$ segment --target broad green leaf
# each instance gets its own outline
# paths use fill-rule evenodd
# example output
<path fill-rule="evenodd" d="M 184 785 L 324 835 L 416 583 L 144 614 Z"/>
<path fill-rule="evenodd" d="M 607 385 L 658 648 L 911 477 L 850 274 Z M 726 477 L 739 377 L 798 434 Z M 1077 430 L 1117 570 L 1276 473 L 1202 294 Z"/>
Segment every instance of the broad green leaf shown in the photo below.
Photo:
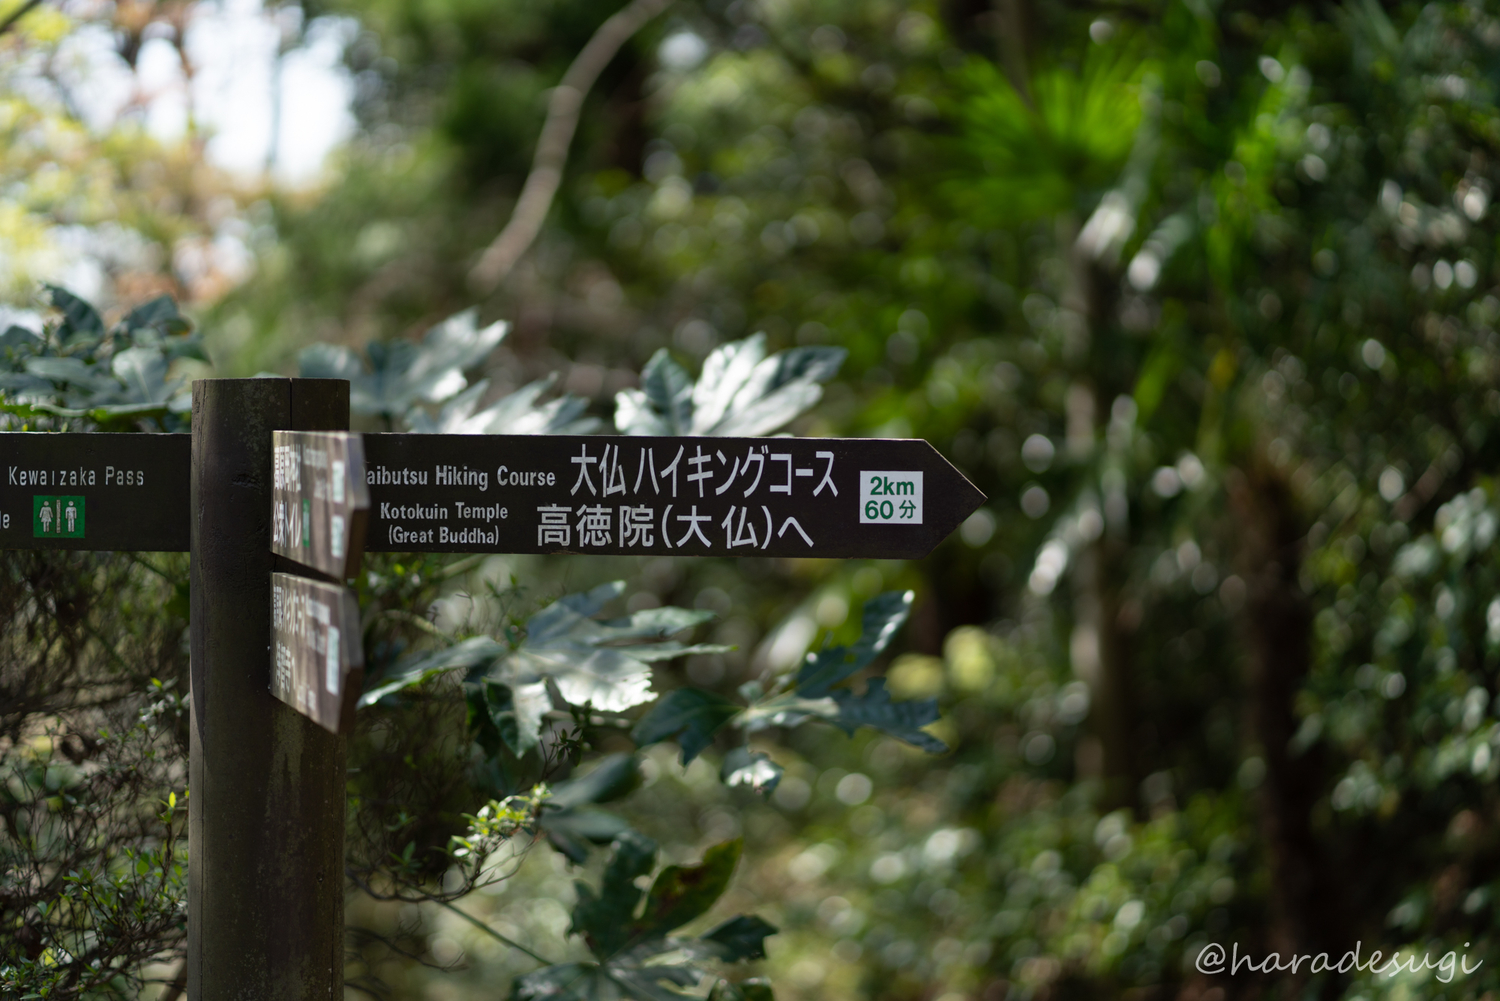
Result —
<path fill-rule="evenodd" d="M 556 380 L 556 373 L 532 383 L 500 399 L 483 410 L 475 412 L 489 385 L 488 380 L 481 380 L 444 404 L 434 417 L 418 406 L 406 414 L 406 425 L 414 433 L 470 434 L 587 434 L 597 430 L 600 421 L 584 414 L 589 401 L 569 394 L 540 404 L 536 401 Z"/>
<path fill-rule="evenodd" d="M 404 659 L 396 664 L 388 677 L 362 695 L 358 703 L 361 708 L 371 705 L 391 694 L 423 683 L 436 675 L 457 670 L 469 671 L 491 664 L 507 652 L 507 648 L 488 637 L 474 637 L 449 648 Z"/>
<path fill-rule="evenodd" d="M 616 753 L 603 757 L 587 775 L 554 784 L 539 820 L 553 846 L 579 865 L 587 859 L 588 849 L 585 841 L 597 844 L 609 843 L 630 828 L 628 823 L 618 816 L 587 804 L 613 801 L 627 795 L 640 785 L 639 762 L 634 754 Z"/>
<path fill-rule="evenodd" d="M 549 808 L 567 808 L 589 803 L 609 802 L 627 795 L 640 785 L 639 760 L 634 754 L 616 753 L 600 758 L 586 775 L 553 784 L 548 802 Z"/>
<path fill-rule="evenodd" d="M 100 316 L 93 306 L 81 298 L 58 286 L 45 285 L 49 303 L 63 314 L 63 319 L 57 330 L 58 339 L 64 344 L 72 342 L 75 338 L 98 339 L 104 335 L 104 326 Z"/>
<path fill-rule="evenodd" d="M 666 694 L 636 724 L 630 733 L 637 745 L 643 747 L 675 738 L 681 747 L 683 765 L 687 764 L 712 743 L 714 733 L 743 710 L 742 706 L 715 693 L 693 688 L 680 688 Z"/>
<path fill-rule="evenodd" d="M 719 959 L 726 961 L 736 961 L 760 959 L 765 957 L 764 940 L 769 936 L 777 933 L 778 929 L 757 916 L 749 915 L 739 915 L 717 926 L 699 938 L 710 945 Z"/>
<path fill-rule="evenodd" d="M 852 646 L 826 649 L 810 655 L 797 674 L 796 687 L 798 695 L 808 698 L 820 698 L 828 694 L 834 686 L 870 664 L 888 645 L 909 614 L 914 595 L 911 591 L 901 592 L 886 592 L 868 601 L 863 610 L 861 635 Z"/>
<path fill-rule="evenodd" d="M 700 864 L 693 866 L 668 866 L 657 876 L 648 894 L 644 912 L 636 933 L 641 938 L 662 936 L 704 914 L 718 899 L 727 887 L 743 850 L 743 838 L 737 838 L 708 848 Z"/>
<path fill-rule="evenodd" d="M 486 681 L 483 685 L 487 707 L 491 719 L 504 743 L 517 756 L 523 755 L 538 745 L 545 713 L 552 707 L 545 682 L 511 686 Z"/>
<path fill-rule="evenodd" d="M 20 350 L 30 352 L 40 345 L 42 340 L 40 336 L 31 330 L 15 325 L 10 325 L 0 336 L 0 351 L 7 350 Z"/>
<path fill-rule="evenodd" d="M 715 986 L 709 996 L 708 1001 L 775 1001 L 770 982 L 762 978 L 751 978 L 737 983 L 721 980 Z"/>
<path fill-rule="evenodd" d="M 571 931 L 582 935 L 596 956 L 607 959 L 630 943 L 633 933 L 634 915 L 644 893 L 634 881 L 650 872 L 654 865 L 657 847 L 653 840 L 634 830 L 627 830 L 616 839 L 606 864 L 598 895 L 583 881 L 576 884 L 577 898 L 572 917 Z"/>
<path fill-rule="evenodd" d="M 623 818 L 604 810 L 588 806 L 578 806 L 559 809 L 544 809 L 538 822 L 539 826 L 553 846 L 575 864 L 586 863 L 589 853 L 588 844 L 608 844 L 630 829 L 630 825 Z"/>
<path fill-rule="evenodd" d="M 673 609 L 653 609 L 618 620 L 600 621 L 591 617 L 625 589 L 623 582 L 612 582 L 583 593 L 566 596 L 536 614 L 527 622 L 525 641 L 491 674 L 497 680 L 519 682 L 550 679 L 569 703 L 576 705 L 590 703 L 604 711 L 621 711 L 650 700 L 651 663 L 677 655 L 722 651 L 722 647 L 710 645 L 682 645 L 665 638 L 712 617 L 710 613 Z"/>
<path fill-rule="evenodd" d="M 602 966 L 590 963 L 560 964 L 520 976 L 514 982 L 512 998 L 516 1001 L 619 1001 L 682 1001 L 687 995 L 661 986 L 662 981 L 682 986 L 690 986 L 701 977 L 700 971 L 676 966 L 636 966 L 613 961 Z"/>
<path fill-rule="evenodd" d="M 614 999 L 620 997 L 612 982 L 597 963 L 570 963 L 550 966 L 517 977 L 512 985 L 512 1001 L 594 1001 L 607 998 Z"/>
<path fill-rule="evenodd" d="M 747 785 L 763 796 L 768 796 L 773 792 L 783 776 L 784 770 L 765 754 L 745 747 L 737 747 L 725 755 L 720 771 L 721 780 L 728 786 Z"/>
<path fill-rule="evenodd" d="M 158 348 L 132 347 L 116 354 L 111 364 L 112 373 L 120 380 L 124 387 L 122 403 L 146 403 L 159 404 L 167 402 L 177 391 L 177 381 L 167 382 L 168 360 Z"/>
<path fill-rule="evenodd" d="M 831 693 L 838 706 L 838 713 L 829 720 L 851 735 L 861 726 L 870 726 L 931 753 L 942 753 L 948 750 L 946 743 L 919 729 L 939 719 L 936 699 L 929 699 L 892 702 L 883 677 L 869 680 L 866 692 L 861 696 L 842 689 Z"/>
<path fill-rule="evenodd" d="M 439 403 L 460 393 L 468 386 L 463 371 L 481 362 L 504 337 L 508 326 L 502 322 L 480 329 L 476 327 L 477 310 L 472 309 L 456 315 L 428 330 L 420 346 L 404 340 L 371 343 L 366 349 L 368 371 L 351 350 L 316 344 L 299 354 L 300 373 L 305 377 L 342 378 L 350 380 L 351 412 L 395 418 L 405 415 L 417 402 Z"/>
<path fill-rule="evenodd" d="M 660 349 L 648 361 L 642 372 L 640 389 L 625 390 L 617 395 L 616 427 L 621 433 L 637 435 L 672 436 L 690 434 L 693 406 L 692 399 L 693 385 L 690 377 L 670 356 L 666 349 Z"/>
<path fill-rule="evenodd" d="M 176 303 L 171 296 L 164 294 L 132 308 L 121 321 L 117 329 L 132 331 L 148 328 L 153 329 L 164 335 L 185 333 L 191 326 L 181 316 Z"/>
<path fill-rule="evenodd" d="M 299 376 L 306 378 L 323 378 L 348 380 L 352 382 L 364 374 L 357 353 L 346 347 L 319 343 L 305 348 L 299 355 Z"/>
<path fill-rule="evenodd" d="M 83 358 L 69 355 L 33 357 L 26 362 L 25 370 L 30 374 L 45 378 L 55 383 L 72 385 L 93 393 L 110 393 L 118 390 L 118 383 L 111 378 L 106 368 L 88 364 Z"/>
<path fill-rule="evenodd" d="M 643 371 L 641 389 L 623 391 L 617 395 L 616 426 L 620 433 L 642 435 L 760 436 L 776 431 L 812 406 L 822 396 L 821 384 L 834 376 L 847 354 L 842 348 L 799 348 L 766 357 L 764 333 L 721 346 L 708 356 L 696 385 L 664 349 L 656 352 Z"/>

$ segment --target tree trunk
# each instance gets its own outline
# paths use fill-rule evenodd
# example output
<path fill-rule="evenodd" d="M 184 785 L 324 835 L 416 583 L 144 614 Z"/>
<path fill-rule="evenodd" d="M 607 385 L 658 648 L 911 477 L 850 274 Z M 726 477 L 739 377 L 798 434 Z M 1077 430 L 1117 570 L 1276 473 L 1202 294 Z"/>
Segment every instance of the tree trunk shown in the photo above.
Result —
<path fill-rule="evenodd" d="M 1225 479 L 1236 527 L 1238 570 L 1246 585 L 1246 599 L 1239 618 L 1247 656 L 1249 698 L 1247 708 L 1250 743 L 1266 764 L 1258 794 L 1261 830 L 1271 877 L 1271 924 L 1268 947 L 1282 953 L 1314 954 L 1339 947 L 1337 885 L 1311 828 L 1310 815 L 1321 788 L 1321 764 L 1315 748 L 1294 759 L 1288 749 L 1298 724 L 1294 708 L 1296 694 L 1309 672 L 1312 635 L 1312 611 L 1299 582 L 1303 526 L 1285 480 L 1263 464 L 1257 463 L 1247 470 L 1235 470 Z M 1293 981 L 1306 982 L 1304 974 L 1294 976 Z"/>

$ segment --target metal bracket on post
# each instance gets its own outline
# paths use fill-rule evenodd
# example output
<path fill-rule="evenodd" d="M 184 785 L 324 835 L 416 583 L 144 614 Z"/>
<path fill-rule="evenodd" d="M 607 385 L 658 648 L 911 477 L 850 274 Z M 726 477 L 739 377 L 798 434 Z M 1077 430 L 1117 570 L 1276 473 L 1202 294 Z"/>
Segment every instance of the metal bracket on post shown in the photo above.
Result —
<path fill-rule="evenodd" d="M 330 732 L 270 695 L 271 573 L 280 567 L 271 552 L 272 430 L 347 430 L 350 385 L 342 380 L 212 379 L 193 382 L 191 502 L 191 707 L 188 943 L 187 994 L 195 1001 L 325 1001 L 343 996 L 345 737 Z"/>

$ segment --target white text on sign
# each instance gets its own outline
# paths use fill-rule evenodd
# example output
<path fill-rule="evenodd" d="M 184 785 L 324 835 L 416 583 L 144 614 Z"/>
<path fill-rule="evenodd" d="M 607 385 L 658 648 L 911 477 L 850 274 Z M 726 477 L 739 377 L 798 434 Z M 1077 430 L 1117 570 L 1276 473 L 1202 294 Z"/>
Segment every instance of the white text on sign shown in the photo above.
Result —
<path fill-rule="evenodd" d="M 860 492 L 859 499 L 860 524 L 893 524 L 920 525 L 923 518 L 923 473 L 919 471 L 862 471 L 859 475 Z"/>

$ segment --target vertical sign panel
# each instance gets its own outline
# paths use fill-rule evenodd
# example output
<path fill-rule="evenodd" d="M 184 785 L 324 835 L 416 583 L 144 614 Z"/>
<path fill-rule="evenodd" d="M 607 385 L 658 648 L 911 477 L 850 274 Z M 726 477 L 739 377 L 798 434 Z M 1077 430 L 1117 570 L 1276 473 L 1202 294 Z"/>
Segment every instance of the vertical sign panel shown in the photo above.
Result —
<path fill-rule="evenodd" d="M 272 552 L 343 580 L 357 574 L 364 545 L 365 524 L 370 503 L 364 467 L 364 454 L 361 435 L 344 432 L 274 431 L 273 436 L 273 473 Z"/>
<path fill-rule="evenodd" d="M 354 593 L 347 588 L 282 573 L 272 573 L 272 639 L 271 694 L 335 734 L 341 726 L 341 711 L 349 686 L 361 684 L 363 662 L 358 608 Z"/>

